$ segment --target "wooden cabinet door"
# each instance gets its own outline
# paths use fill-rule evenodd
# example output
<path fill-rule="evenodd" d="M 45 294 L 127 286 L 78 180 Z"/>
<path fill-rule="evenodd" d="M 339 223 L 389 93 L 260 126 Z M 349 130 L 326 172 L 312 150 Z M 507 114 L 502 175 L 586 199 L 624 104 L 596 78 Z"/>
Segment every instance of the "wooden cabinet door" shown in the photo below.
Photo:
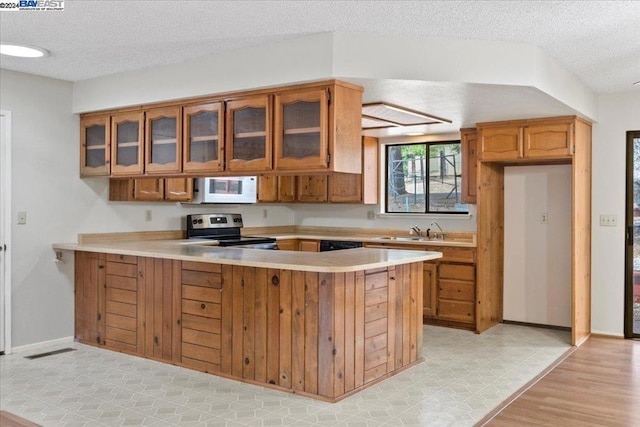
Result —
<path fill-rule="evenodd" d="M 164 199 L 168 201 L 174 201 L 178 202 L 189 201 L 193 199 L 193 178 L 165 178 Z"/>
<path fill-rule="evenodd" d="M 529 125 L 524 128 L 524 158 L 571 158 L 573 145 L 573 123 L 560 123 L 558 124 L 549 124 Z"/>
<path fill-rule="evenodd" d="M 502 127 L 493 127 L 481 128 L 478 130 L 479 158 L 484 161 L 497 161 L 514 160 L 522 158 L 522 148 L 523 130 L 521 126 L 506 126 Z"/>
<path fill-rule="evenodd" d="M 296 92 L 275 95 L 274 120 L 274 162 L 276 170 L 294 170 L 327 169 L 328 165 L 328 90 L 325 88 Z"/>
<path fill-rule="evenodd" d="M 350 174 L 334 173 L 328 177 L 328 198 L 329 202 L 338 203 L 362 203 L 362 174 Z"/>
<path fill-rule="evenodd" d="M 81 127 L 80 133 L 81 143 L 80 151 L 81 155 L 80 172 L 80 177 L 95 176 L 108 176 L 110 172 L 110 115 L 101 116 L 82 118 L 80 123 Z"/>
<path fill-rule="evenodd" d="M 434 318 L 436 315 L 437 293 L 437 266 L 435 263 L 423 262 L 423 317 L 428 318 Z"/>
<path fill-rule="evenodd" d="M 206 104 L 185 106 L 183 110 L 183 172 L 194 172 L 223 171 L 224 128 L 223 111 L 223 106 L 221 102 Z"/>
<path fill-rule="evenodd" d="M 296 201 L 296 190 L 297 178 L 294 176 L 279 176 L 278 179 L 278 201 L 285 203 L 292 203 Z"/>
<path fill-rule="evenodd" d="M 139 258 L 142 274 L 140 289 L 144 291 L 141 297 L 141 308 L 139 312 L 144 325 L 140 347 L 140 351 L 146 356 L 171 362 L 181 362 L 181 328 L 179 320 L 181 319 L 181 285 L 180 281 L 181 273 L 181 261 L 155 258 Z"/>
<path fill-rule="evenodd" d="M 319 252 L 319 245 L 320 245 L 319 241 L 315 240 L 299 240 L 299 251 L 310 252 Z"/>
<path fill-rule="evenodd" d="M 138 278 L 140 274 L 138 267 L 138 257 L 124 255 L 106 254 L 106 287 L 105 346 L 111 349 L 133 353 L 143 353 L 142 348 L 144 328 L 144 321 L 139 312 L 142 304 L 139 299 L 142 295 L 139 291 L 139 285 Z"/>
<path fill-rule="evenodd" d="M 271 98 L 267 95 L 235 100 L 227 102 L 225 151 L 226 149 L 226 169 L 230 171 L 261 171 L 270 170 L 272 166 L 271 113 Z"/>
<path fill-rule="evenodd" d="M 298 176 L 298 195 L 297 200 L 300 202 L 308 202 L 315 203 L 328 201 L 328 194 L 327 175 L 315 175 L 311 176 Z"/>
<path fill-rule="evenodd" d="M 75 308 L 74 331 L 75 338 L 84 344 L 100 345 L 104 344 L 105 330 L 105 254 L 76 251 L 75 256 Z"/>
<path fill-rule="evenodd" d="M 278 201 L 278 176 L 259 176 L 258 179 L 257 197 L 257 201 L 265 203 L 276 202 Z"/>
<path fill-rule="evenodd" d="M 167 107 L 165 108 L 150 109 L 145 112 L 145 171 L 148 173 L 163 173 L 180 172 L 182 167 L 182 137 L 181 126 L 182 122 L 181 111 L 181 107 Z"/>
<path fill-rule="evenodd" d="M 473 204 L 477 204 L 477 163 L 478 159 L 477 152 L 477 134 L 476 129 L 461 129 L 462 172 L 462 190 L 461 199 L 462 203 Z"/>
<path fill-rule="evenodd" d="M 131 112 L 127 113 L 114 114 L 111 119 L 111 175 L 131 175 L 142 174 L 144 170 L 143 112 Z"/>
<path fill-rule="evenodd" d="M 144 201 L 160 201 L 164 200 L 164 186 L 165 180 L 161 178 L 156 179 L 150 178 L 143 179 L 135 179 L 133 183 L 134 187 L 133 196 L 133 200 Z"/>
<path fill-rule="evenodd" d="M 298 240 L 296 239 L 286 239 L 284 240 L 277 240 L 277 246 L 279 250 L 283 250 L 294 251 L 298 250 Z"/>

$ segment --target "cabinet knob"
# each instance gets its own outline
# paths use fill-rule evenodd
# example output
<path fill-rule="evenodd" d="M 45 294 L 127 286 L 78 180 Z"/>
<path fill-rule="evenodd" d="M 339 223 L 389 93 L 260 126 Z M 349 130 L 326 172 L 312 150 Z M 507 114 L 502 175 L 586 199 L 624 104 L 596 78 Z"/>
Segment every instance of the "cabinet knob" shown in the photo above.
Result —
<path fill-rule="evenodd" d="M 201 309 L 205 309 L 206 307 L 206 306 L 203 302 L 201 305 Z"/>

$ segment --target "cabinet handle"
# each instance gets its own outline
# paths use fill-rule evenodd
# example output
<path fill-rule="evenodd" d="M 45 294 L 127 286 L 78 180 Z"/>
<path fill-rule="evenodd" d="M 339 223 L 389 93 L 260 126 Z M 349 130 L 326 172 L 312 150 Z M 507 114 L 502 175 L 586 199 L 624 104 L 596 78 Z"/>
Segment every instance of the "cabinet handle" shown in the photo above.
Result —
<path fill-rule="evenodd" d="M 206 307 L 206 306 L 203 302 L 201 305 L 201 309 L 205 309 Z"/>

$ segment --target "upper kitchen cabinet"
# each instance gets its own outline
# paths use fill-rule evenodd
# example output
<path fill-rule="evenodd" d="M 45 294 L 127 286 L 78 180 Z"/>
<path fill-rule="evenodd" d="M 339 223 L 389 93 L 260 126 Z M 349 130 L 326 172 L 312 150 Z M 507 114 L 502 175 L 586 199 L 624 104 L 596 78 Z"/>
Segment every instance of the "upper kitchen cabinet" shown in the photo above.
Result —
<path fill-rule="evenodd" d="M 108 176 L 110 173 L 110 114 L 96 116 L 82 117 L 80 134 L 81 138 L 81 150 L 80 177 L 96 176 Z"/>
<path fill-rule="evenodd" d="M 111 115 L 111 176 L 142 174 L 144 169 L 143 120 L 143 112 L 128 112 Z"/>
<path fill-rule="evenodd" d="M 271 97 L 266 95 L 232 100 L 227 103 L 226 130 L 226 140 L 225 144 L 226 154 L 226 170 L 230 171 L 253 172 L 260 172 L 271 170 L 272 154 L 271 123 Z"/>
<path fill-rule="evenodd" d="M 477 150 L 477 132 L 475 128 L 461 129 L 462 172 L 462 190 L 461 199 L 462 203 L 473 204 L 477 204 L 477 163 L 478 159 Z"/>
<path fill-rule="evenodd" d="M 502 122 L 478 123 L 477 127 L 478 133 L 478 155 L 480 161 L 527 161 L 550 160 L 566 161 L 571 159 L 573 152 L 574 132 L 576 116 L 525 120 Z"/>
<path fill-rule="evenodd" d="M 328 121 L 328 88 L 309 91 L 275 95 L 274 141 L 275 159 L 275 170 L 326 169 L 328 164 L 328 145 L 327 141 Z"/>
<path fill-rule="evenodd" d="M 275 94 L 274 106 L 274 169 L 280 171 L 298 171 L 321 170 L 350 173 L 362 173 L 362 163 L 352 160 L 361 158 L 361 124 L 362 88 L 342 82 L 333 82 L 329 85 L 315 86 L 305 86 Z"/>
<path fill-rule="evenodd" d="M 183 172 L 214 172 L 223 170 L 223 160 L 224 133 L 223 106 L 222 102 L 187 106 L 183 107 L 183 126 L 184 130 L 183 143 Z"/>
<path fill-rule="evenodd" d="M 182 145 L 181 140 L 182 136 L 181 127 L 182 121 L 180 106 L 150 109 L 145 112 L 145 171 L 150 174 L 167 173 L 177 173 L 181 171 L 182 165 Z"/>

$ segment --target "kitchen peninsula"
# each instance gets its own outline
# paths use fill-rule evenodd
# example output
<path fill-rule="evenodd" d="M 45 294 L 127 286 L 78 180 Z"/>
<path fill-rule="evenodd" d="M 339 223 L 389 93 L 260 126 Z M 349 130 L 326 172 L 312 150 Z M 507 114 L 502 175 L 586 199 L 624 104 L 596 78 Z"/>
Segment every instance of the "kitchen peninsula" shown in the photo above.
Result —
<path fill-rule="evenodd" d="M 181 240 L 139 241 L 55 244 L 54 250 L 75 250 L 75 337 L 80 342 L 158 360 L 239 380 L 331 401 L 337 401 L 422 360 L 422 262 L 440 258 L 440 252 L 364 248 L 321 253 L 222 248 Z"/>

